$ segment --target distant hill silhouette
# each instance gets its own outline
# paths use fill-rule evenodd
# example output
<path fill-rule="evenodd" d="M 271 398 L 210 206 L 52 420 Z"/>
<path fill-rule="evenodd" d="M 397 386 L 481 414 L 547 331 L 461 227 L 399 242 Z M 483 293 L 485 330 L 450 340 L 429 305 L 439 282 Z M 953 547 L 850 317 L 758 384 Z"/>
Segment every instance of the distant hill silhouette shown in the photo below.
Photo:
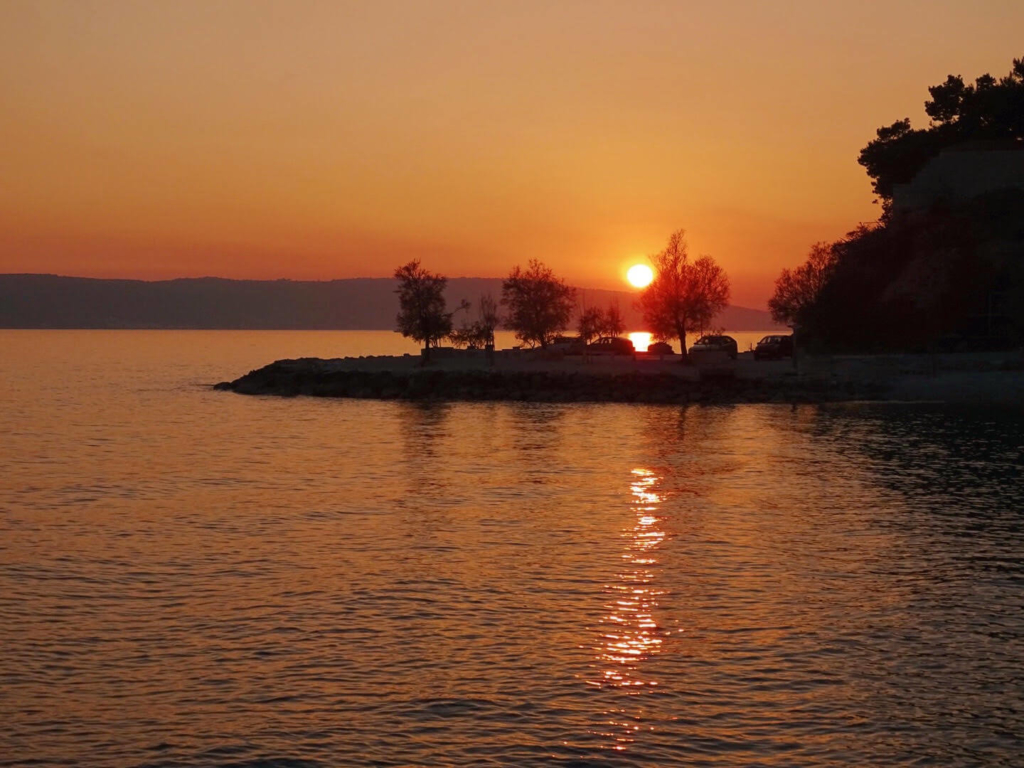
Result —
<path fill-rule="evenodd" d="M 398 307 L 393 278 L 361 278 L 324 281 L 261 281 L 214 278 L 187 278 L 163 281 L 118 280 L 26 274 L 0 274 L 0 328 L 184 329 L 393 330 Z M 487 292 L 500 299 L 501 278 L 451 278 L 447 293 L 450 307 L 463 298 L 475 305 L 480 295 Z M 727 329 L 761 330 L 777 328 L 766 311 L 730 306 L 715 321 Z M 632 293 L 587 289 L 583 295 L 588 305 L 604 306 L 617 299 L 629 328 L 641 326 Z"/>

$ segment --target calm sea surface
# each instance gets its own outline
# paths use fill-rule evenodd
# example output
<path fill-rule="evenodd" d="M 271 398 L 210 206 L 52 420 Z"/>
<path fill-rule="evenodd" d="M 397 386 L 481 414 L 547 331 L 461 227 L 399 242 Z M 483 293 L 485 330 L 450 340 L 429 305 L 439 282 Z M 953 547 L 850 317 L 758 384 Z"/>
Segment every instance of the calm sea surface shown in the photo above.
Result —
<path fill-rule="evenodd" d="M 255 398 L 211 391 L 209 385 L 281 357 L 413 351 L 391 333 L 0 331 L 0 765 L 166 766 L 497 765 L 653 766 L 1024 765 L 1024 423 L 1014 414 L 907 406 L 777 407 L 485 404 L 418 405 L 392 402 Z"/>

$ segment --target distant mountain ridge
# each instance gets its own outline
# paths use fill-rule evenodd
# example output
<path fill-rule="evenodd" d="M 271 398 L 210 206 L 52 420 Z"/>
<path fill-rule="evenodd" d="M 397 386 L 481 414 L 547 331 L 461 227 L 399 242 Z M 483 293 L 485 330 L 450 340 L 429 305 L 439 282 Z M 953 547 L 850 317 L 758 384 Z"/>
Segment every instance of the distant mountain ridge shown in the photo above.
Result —
<path fill-rule="evenodd" d="M 343 330 L 394 330 L 398 305 L 394 278 L 356 278 L 325 281 L 243 280 L 209 277 L 153 281 L 87 278 L 37 274 L 0 274 L 0 328 L 160 329 Z M 450 278 L 446 295 L 451 307 L 464 299 L 475 306 L 484 292 L 500 298 L 501 278 Z M 715 325 L 734 330 L 778 329 L 766 311 L 730 306 L 716 318 Z M 617 300 L 628 327 L 641 327 L 640 314 L 634 307 L 635 293 L 585 288 L 580 294 L 587 305 L 604 306 Z"/>

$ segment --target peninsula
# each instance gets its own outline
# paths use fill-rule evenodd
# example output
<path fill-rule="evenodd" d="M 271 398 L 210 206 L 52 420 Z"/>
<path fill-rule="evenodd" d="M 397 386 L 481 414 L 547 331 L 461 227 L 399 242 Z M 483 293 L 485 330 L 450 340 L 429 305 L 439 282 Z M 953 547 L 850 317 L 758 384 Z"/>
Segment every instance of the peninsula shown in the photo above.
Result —
<path fill-rule="evenodd" d="M 327 359 L 280 360 L 214 388 L 249 395 L 304 396 L 417 401 L 493 401 L 650 403 L 654 404 L 811 403 L 866 401 L 910 401 L 1021 406 L 1024 402 L 1024 359 L 1020 352 L 934 355 L 819 356 L 792 360 L 756 362 L 749 353 L 741 353 L 735 361 L 714 354 L 681 366 L 678 356 L 631 356 L 591 358 L 560 356 L 535 350 L 505 350 L 493 352 L 434 350 L 429 366 L 415 355 Z"/>

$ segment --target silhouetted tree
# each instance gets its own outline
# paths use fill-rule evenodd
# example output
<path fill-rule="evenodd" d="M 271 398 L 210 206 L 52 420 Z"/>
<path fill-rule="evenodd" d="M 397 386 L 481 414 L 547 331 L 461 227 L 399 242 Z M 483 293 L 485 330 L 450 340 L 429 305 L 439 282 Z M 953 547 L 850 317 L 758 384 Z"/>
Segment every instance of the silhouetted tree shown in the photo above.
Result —
<path fill-rule="evenodd" d="M 1011 187 L 990 190 L 969 199 L 946 199 L 906 216 L 890 216 L 895 185 L 910 182 L 922 167 L 947 147 L 978 141 L 1024 150 L 1024 59 L 1015 59 L 1010 73 L 999 79 L 984 74 L 971 83 L 952 75 L 930 89 L 925 108 L 931 122 L 927 128 L 914 130 L 908 118 L 878 129 L 876 138 L 860 151 L 860 158 L 885 209 L 878 226 L 862 226 L 832 244 L 815 244 L 805 265 L 781 273 L 769 306 L 776 321 L 799 325 L 805 347 L 834 351 L 862 352 L 948 348 L 974 348 L 1018 342 L 1024 337 L 1024 311 L 1018 308 L 1024 292 L 1024 192 Z"/>
<path fill-rule="evenodd" d="M 1015 298 L 1024 295 L 1024 191 L 1006 188 L 919 213 L 913 217 L 892 219 L 879 226 L 858 228 L 830 246 L 834 260 L 815 300 L 801 307 L 798 318 L 805 347 L 841 352 L 920 351 L 945 348 L 966 349 L 1013 343 L 1024 339 L 1024 305 Z"/>
<path fill-rule="evenodd" d="M 485 347 L 494 347 L 495 341 L 494 333 L 500 322 L 500 317 L 498 311 L 498 303 L 490 293 L 481 296 L 479 300 L 479 314 L 477 324 L 480 334 L 480 338 L 483 342 Z"/>
<path fill-rule="evenodd" d="M 577 328 L 580 339 L 584 344 L 588 344 L 597 336 L 601 333 L 601 327 L 603 320 L 603 316 L 601 310 L 597 307 L 587 307 L 581 309 L 579 315 L 577 323 Z"/>
<path fill-rule="evenodd" d="M 667 247 L 661 252 L 651 257 L 655 275 L 653 281 L 642 292 L 638 302 L 647 327 L 658 340 L 679 339 L 683 363 L 687 360 L 686 335 L 708 325 L 715 315 L 727 305 L 729 294 L 729 280 L 723 269 L 709 256 L 702 256 L 690 263 L 684 230 L 679 230 L 671 235 Z"/>
<path fill-rule="evenodd" d="M 497 311 L 497 301 L 489 294 L 482 294 L 478 302 L 478 318 L 470 323 L 464 323 L 462 327 L 452 332 L 450 337 L 455 347 L 485 348 L 494 346 L 494 332 L 500 320 Z"/>
<path fill-rule="evenodd" d="M 399 284 L 395 292 L 399 295 L 400 310 L 397 316 L 397 329 L 404 337 L 410 337 L 424 345 L 424 357 L 429 358 L 429 348 L 439 346 L 441 340 L 449 336 L 452 331 L 452 318 L 455 312 L 468 308 L 468 303 L 463 301 L 454 312 L 447 312 L 444 292 L 448 279 L 441 275 L 432 273 L 422 268 L 418 259 L 396 269 L 394 275 Z"/>
<path fill-rule="evenodd" d="M 516 266 L 503 283 L 501 303 L 509 308 L 504 324 L 508 329 L 513 330 L 518 338 L 528 345 L 546 347 L 553 339 L 556 334 L 569 326 L 574 304 L 575 290 L 554 275 L 553 271 L 537 260 L 531 260 L 526 271 Z"/>
<path fill-rule="evenodd" d="M 767 304 L 776 323 L 788 325 L 796 325 L 801 324 L 807 311 L 817 300 L 822 290 L 835 271 L 837 257 L 832 245 L 824 242 L 813 245 L 806 263 L 792 270 L 784 269 L 776 281 L 774 294 Z"/>
<path fill-rule="evenodd" d="M 600 334 L 607 336 L 620 336 L 625 330 L 625 323 L 618 304 L 613 302 L 607 308 L 601 317 L 600 328 Z"/>
<path fill-rule="evenodd" d="M 895 184 L 909 183 L 926 162 L 946 147 L 965 142 L 983 140 L 1024 140 L 1024 59 L 1015 59 L 1008 75 L 997 80 L 988 74 L 978 77 L 973 84 L 966 84 L 961 76 L 949 75 L 944 83 L 928 88 L 931 98 L 925 102 L 925 109 L 932 122 L 928 129 L 913 129 L 909 117 L 878 129 L 875 138 L 860 151 L 859 161 L 873 181 L 873 187 L 888 214 Z"/>
<path fill-rule="evenodd" d="M 459 349 L 469 348 L 474 349 L 479 347 L 477 339 L 476 331 L 472 324 L 463 324 L 462 328 L 453 329 L 448 338 L 454 348 Z"/>

